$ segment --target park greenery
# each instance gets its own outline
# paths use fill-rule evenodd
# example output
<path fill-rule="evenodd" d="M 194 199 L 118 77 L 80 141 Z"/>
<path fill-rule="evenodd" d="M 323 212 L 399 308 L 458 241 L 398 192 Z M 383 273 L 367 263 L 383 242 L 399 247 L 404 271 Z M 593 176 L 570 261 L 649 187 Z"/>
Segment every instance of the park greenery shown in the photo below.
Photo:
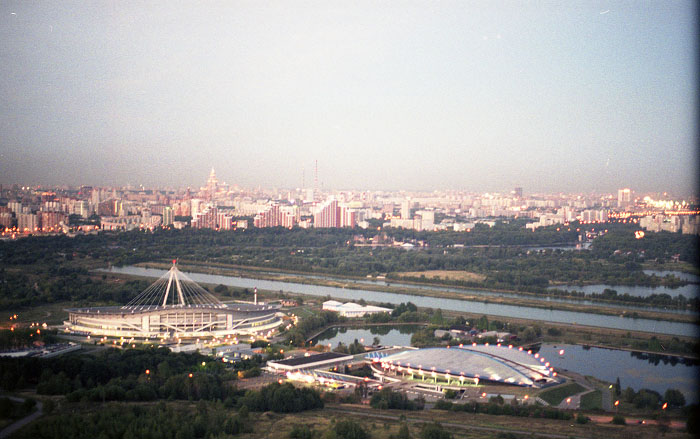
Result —
<path fill-rule="evenodd" d="M 32 398 L 28 398 L 21 402 L 13 401 L 6 397 L 0 397 L 0 422 L 3 420 L 12 420 L 12 421 L 23 418 L 32 412 L 36 405 L 36 400 Z"/>
<path fill-rule="evenodd" d="M 166 348 L 147 347 L 138 349 L 118 349 L 110 348 L 91 354 L 63 356 L 52 359 L 26 358 L 0 358 L 1 381 L 0 388 L 10 392 L 28 386 L 35 387 L 38 395 L 63 395 L 70 402 L 143 401 L 168 400 L 211 401 L 222 400 L 228 407 L 245 405 L 250 411 L 271 411 L 286 412 L 310 409 L 322 406 L 318 394 L 307 389 L 296 389 L 287 384 L 281 387 L 276 383 L 264 388 L 259 392 L 240 392 L 234 384 L 239 377 L 260 375 L 260 366 L 267 360 L 258 355 L 251 360 L 242 361 L 231 366 L 199 354 L 172 353 Z"/>
<path fill-rule="evenodd" d="M 61 439 L 65 438 L 86 439 L 102 438 L 143 439 L 187 439 L 217 437 L 227 437 L 251 431 L 250 427 L 252 422 L 243 410 L 233 413 L 220 403 L 212 404 L 199 404 L 195 411 L 183 407 L 179 408 L 161 402 L 156 405 L 150 406 L 116 403 L 111 403 L 95 408 L 85 407 L 81 410 L 47 416 L 40 422 L 33 423 L 16 433 L 13 437 L 22 438 L 52 438 Z"/>
<path fill-rule="evenodd" d="M 425 401 L 421 399 L 412 400 L 408 399 L 405 393 L 397 392 L 392 391 L 390 388 L 385 388 L 373 394 L 370 400 L 370 407 L 377 409 L 416 410 L 422 410 L 424 407 Z"/>
<path fill-rule="evenodd" d="M 25 348 L 33 345 L 40 346 L 47 344 L 53 344 L 59 341 L 56 335 L 56 330 L 42 330 L 38 328 L 18 328 L 14 330 L 0 330 L 0 351 L 7 351 Z"/>
<path fill-rule="evenodd" d="M 496 415 L 555 419 L 570 420 L 573 416 L 570 411 L 530 404 L 526 405 L 519 404 L 514 398 L 511 402 L 504 402 L 503 398 L 494 398 L 487 403 L 480 403 L 472 401 L 461 404 L 452 402 L 444 399 L 440 400 L 435 404 L 435 408 L 441 410 L 448 410 L 454 412 L 481 413 Z"/>

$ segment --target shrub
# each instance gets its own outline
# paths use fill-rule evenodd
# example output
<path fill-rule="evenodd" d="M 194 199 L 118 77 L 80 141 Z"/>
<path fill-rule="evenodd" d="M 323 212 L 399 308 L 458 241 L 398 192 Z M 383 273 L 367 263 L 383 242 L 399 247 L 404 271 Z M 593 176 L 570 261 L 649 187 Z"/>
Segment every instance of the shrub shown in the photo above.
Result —
<path fill-rule="evenodd" d="M 576 415 L 576 422 L 579 424 L 586 424 L 591 420 L 588 417 L 580 413 Z"/>
<path fill-rule="evenodd" d="M 560 329 L 552 327 L 551 327 L 547 329 L 547 334 L 550 336 L 559 336 L 563 333 L 562 332 Z"/>
<path fill-rule="evenodd" d="M 616 425 L 626 425 L 626 421 L 623 415 L 614 415 L 612 419 L 612 423 Z"/>
<path fill-rule="evenodd" d="M 294 439 L 312 439 L 315 432 L 306 425 L 294 425 L 289 435 L 289 438 Z"/>
<path fill-rule="evenodd" d="M 370 437 L 366 430 L 358 423 L 352 420 L 348 419 L 344 420 L 338 421 L 335 425 L 333 429 L 338 439 L 366 439 Z"/>
<path fill-rule="evenodd" d="M 425 424 L 422 429 L 420 435 L 421 439 L 451 439 L 454 437 L 450 433 L 443 428 L 440 423 L 436 422 L 432 422 L 434 423 Z"/>

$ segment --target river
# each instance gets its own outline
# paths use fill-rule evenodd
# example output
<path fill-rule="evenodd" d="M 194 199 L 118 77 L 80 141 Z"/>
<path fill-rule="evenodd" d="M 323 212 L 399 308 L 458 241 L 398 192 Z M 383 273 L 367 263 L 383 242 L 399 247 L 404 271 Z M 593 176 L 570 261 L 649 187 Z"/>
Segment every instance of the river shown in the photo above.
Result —
<path fill-rule="evenodd" d="M 443 291 L 475 296 L 527 298 L 555 303 L 564 303 L 582 305 L 601 305 L 611 308 L 626 310 L 658 311 L 675 314 L 698 315 L 695 311 L 683 309 L 668 309 L 667 307 L 651 306 L 641 306 L 633 304 L 625 304 L 609 303 L 586 299 L 572 299 L 549 296 L 532 296 L 521 294 L 480 290 L 458 287 L 451 287 L 417 283 L 403 283 L 399 281 L 367 279 L 352 279 L 323 275 L 296 273 L 292 274 L 268 271 L 262 272 L 262 274 L 278 276 L 283 275 L 287 275 L 304 279 L 315 279 L 360 284 L 375 285 L 384 287 L 388 286 L 418 290 L 431 291 Z M 218 269 L 218 267 L 208 267 L 206 268 Z M 575 288 L 567 285 L 567 288 Z"/>
<path fill-rule="evenodd" d="M 538 352 L 546 358 L 558 369 L 567 369 L 583 375 L 590 375 L 602 380 L 614 383 L 619 376 L 622 390 L 629 386 L 637 391 L 643 388 L 649 389 L 659 392 L 662 396 L 667 389 L 672 388 L 680 390 L 684 395 L 688 403 L 698 403 L 698 397 L 697 378 L 700 373 L 700 367 L 697 361 L 680 359 L 676 357 L 672 357 L 610 349 L 561 344 L 543 344 Z M 565 353 L 563 357 L 558 356 L 559 349 L 564 349 Z"/>
<path fill-rule="evenodd" d="M 280 291 L 324 297 L 330 296 L 337 299 L 354 301 L 363 300 L 396 304 L 409 301 L 420 307 L 429 307 L 468 313 L 538 320 L 549 322 L 579 324 L 600 327 L 636 331 L 644 331 L 670 335 L 697 336 L 698 326 L 691 323 L 660 321 L 645 319 L 637 319 L 606 315 L 548 309 L 473 301 L 431 297 L 357 289 L 353 289 L 237 277 L 200 273 L 186 273 L 192 280 L 203 283 L 216 284 L 252 289 L 256 287 L 263 290 Z M 163 270 L 129 266 L 124 267 L 113 267 L 104 271 L 115 273 L 157 278 L 163 275 Z"/>
<path fill-rule="evenodd" d="M 574 285 L 560 285 L 549 287 L 555 289 L 571 291 L 581 291 L 588 295 L 594 293 L 602 294 L 605 289 L 616 290 L 618 295 L 629 294 L 630 296 L 643 297 L 648 297 L 654 294 L 667 294 L 671 296 L 675 296 L 682 295 L 689 299 L 690 298 L 698 297 L 700 290 L 700 285 L 691 283 L 686 285 L 674 288 L 663 286 L 654 287 L 642 286 L 616 285 L 610 285 L 600 284 L 580 286 Z"/>

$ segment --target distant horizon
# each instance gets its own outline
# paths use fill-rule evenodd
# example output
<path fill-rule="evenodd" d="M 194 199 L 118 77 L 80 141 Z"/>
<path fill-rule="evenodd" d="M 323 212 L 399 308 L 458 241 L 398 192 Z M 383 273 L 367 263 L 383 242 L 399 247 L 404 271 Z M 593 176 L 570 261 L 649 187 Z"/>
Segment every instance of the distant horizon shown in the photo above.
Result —
<path fill-rule="evenodd" d="M 506 195 L 512 193 L 516 187 L 522 188 L 524 197 L 528 195 L 610 195 L 616 198 L 618 189 L 630 189 L 634 195 L 642 195 L 646 196 L 650 194 L 661 195 L 671 198 L 698 199 L 698 194 L 682 194 L 661 190 L 640 191 L 632 187 L 621 187 L 610 190 L 601 190 L 545 191 L 529 190 L 525 187 L 513 186 L 515 187 L 486 190 L 444 188 L 424 189 L 387 189 L 365 188 L 317 188 L 322 192 L 377 192 L 398 193 L 403 192 L 428 194 L 438 192 L 454 192 L 484 195 L 485 194 L 495 194 Z M 123 183 L 112 185 L 102 185 L 86 183 L 70 184 L 66 183 L 58 184 L 32 184 L 10 183 L 0 183 L 4 191 L 15 185 L 26 188 L 68 188 L 77 190 L 81 187 L 106 188 L 121 190 L 127 189 L 132 190 L 162 190 L 185 191 L 190 189 L 194 195 L 204 186 L 206 179 L 198 184 L 192 186 L 144 185 L 128 183 Z M 231 188 L 237 186 L 244 191 L 254 191 L 258 190 L 267 191 L 302 191 L 310 189 L 317 190 L 312 186 L 301 187 L 269 186 L 262 185 L 246 186 L 229 182 L 219 177 L 219 182 L 227 185 Z"/>
<path fill-rule="evenodd" d="M 521 185 L 529 193 L 609 192 L 626 186 L 637 190 L 698 196 L 697 4 L 690 0 L 657 3 L 568 2 L 460 1 L 430 2 L 312 1 L 301 3 L 232 1 L 219 4 L 156 2 L 30 2 L 7 0 L 0 5 L 0 180 L 35 185 L 83 184 L 199 187 L 213 165 L 221 180 L 244 187 L 312 187 L 317 160 L 319 186 L 326 188 L 354 187 L 393 191 L 454 190 L 488 192 Z"/>

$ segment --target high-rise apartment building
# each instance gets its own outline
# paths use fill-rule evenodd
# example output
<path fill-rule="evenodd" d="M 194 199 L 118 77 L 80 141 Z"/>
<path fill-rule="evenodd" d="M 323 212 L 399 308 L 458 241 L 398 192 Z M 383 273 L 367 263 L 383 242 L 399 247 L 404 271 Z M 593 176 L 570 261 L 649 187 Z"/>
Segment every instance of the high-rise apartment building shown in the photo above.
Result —
<path fill-rule="evenodd" d="M 280 209 L 280 205 L 274 204 L 269 206 L 268 206 L 262 211 L 255 215 L 254 220 L 254 226 L 262 228 L 265 227 L 277 227 L 282 225 L 282 221 Z"/>
<path fill-rule="evenodd" d="M 197 217 L 203 208 L 204 202 L 204 201 L 205 200 L 201 199 L 194 198 L 190 200 L 190 214 L 193 218 Z"/>
<path fill-rule="evenodd" d="M 513 193 L 513 195 L 517 198 L 522 198 L 523 196 L 523 191 L 522 187 L 515 187 Z"/>
<path fill-rule="evenodd" d="M 298 206 L 283 206 L 280 211 L 280 216 L 281 226 L 287 228 L 291 228 L 298 224 L 300 217 L 300 212 Z"/>
<path fill-rule="evenodd" d="M 21 213 L 22 213 L 22 208 L 23 206 L 21 202 L 11 201 L 7 205 L 10 210 L 17 215 Z"/>
<path fill-rule="evenodd" d="M 340 227 L 340 222 L 338 204 L 337 200 L 331 199 L 320 205 L 314 214 L 314 228 L 329 228 Z"/>
<path fill-rule="evenodd" d="M 631 191 L 628 187 L 624 189 L 619 189 L 618 192 L 618 207 L 621 208 L 625 208 L 631 205 Z"/>
<path fill-rule="evenodd" d="M 38 230 L 39 226 L 39 220 L 36 214 L 26 213 L 22 213 L 17 215 L 18 229 L 22 232 L 32 232 Z"/>
<path fill-rule="evenodd" d="M 411 209 L 411 204 L 410 200 L 404 200 L 401 205 L 401 218 L 404 219 L 411 219 L 410 211 Z"/>
<path fill-rule="evenodd" d="M 8 212 L 0 212 L 0 226 L 4 226 L 4 227 L 8 228 L 12 227 L 13 223 L 13 218 L 12 213 Z"/>
<path fill-rule="evenodd" d="M 48 211 L 42 211 L 37 213 L 39 223 L 39 227 L 44 231 L 58 228 L 62 225 L 68 225 L 68 216 L 62 212 Z"/>
<path fill-rule="evenodd" d="M 191 227 L 199 229 L 217 229 L 217 207 L 207 207 L 200 213 L 195 217 L 191 220 Z"/>
<path fill-rule="evenodd" d="M 173 208 L 169 206 L 165 206 L 162 213 L 163 217 L 162 225 L 165 226 L 169 226 L 173 224 L 174 220 L 174 212 Z"/>
<path fill-rule="evenodd" d="M 356 227 L 358 220 L 358 216 L 357 211 L 348 208 L 344 206 L 339 206 L 337 199 L 330 199 L 319 206 L 314 214 L 314 228 L 321 228 Z"/>
<path fill-rule="evenodd" d="M 232 225 L 233 217 L 230 211 L 219 211 L 217 217 L 217 223 L 219 230 L 232 230 Z"/>

